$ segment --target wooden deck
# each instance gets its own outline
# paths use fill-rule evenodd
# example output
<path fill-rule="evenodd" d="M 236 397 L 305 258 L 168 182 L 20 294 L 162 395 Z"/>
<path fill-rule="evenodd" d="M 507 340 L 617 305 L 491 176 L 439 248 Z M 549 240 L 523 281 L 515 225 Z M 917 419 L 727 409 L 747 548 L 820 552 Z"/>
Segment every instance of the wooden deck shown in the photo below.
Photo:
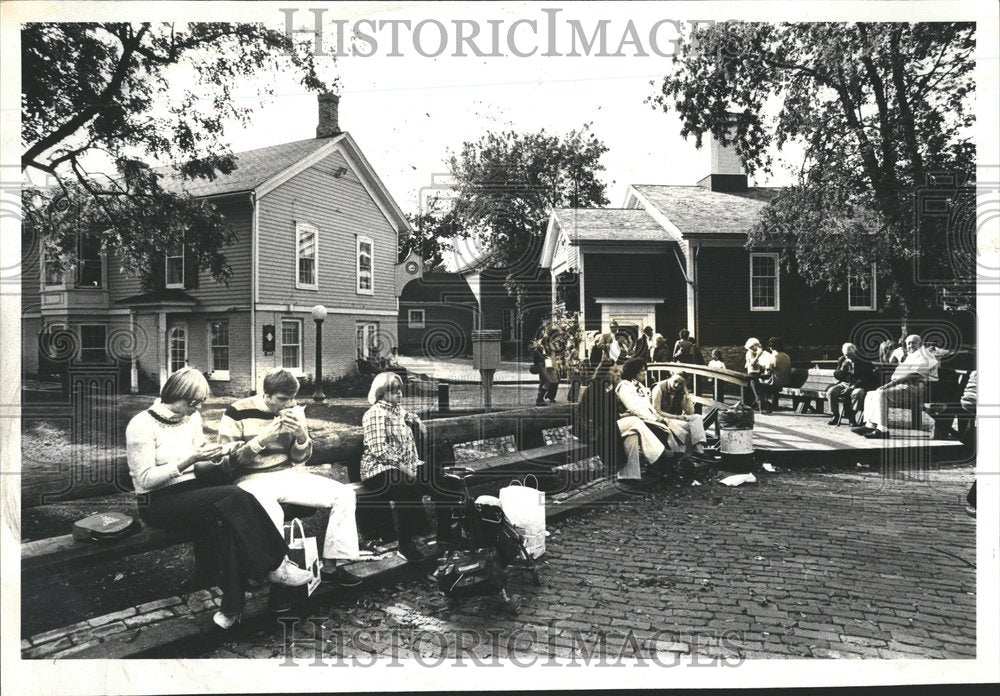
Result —
<path fill-rule="evenodd" d="M 929 463 L 941 463 L 960 460 L 970 455 L 957 440 L 932 440 L 933 421 L 926 417 L 923 430 L 909 429 L 909 411 L 893 411 L 890 419 L 890 439 L 872 440 L 853 433 L 846 422 L 838 426 L 827 425 L 829 414 L 800 414 L 789 411 L 781 411 L 770 414 L 755 414 L 754 445 L 756 451 L 773 462 L 780 460 L 784 463 L 806 463 L 850 459 L 866 463 L 916 457 Z"/>

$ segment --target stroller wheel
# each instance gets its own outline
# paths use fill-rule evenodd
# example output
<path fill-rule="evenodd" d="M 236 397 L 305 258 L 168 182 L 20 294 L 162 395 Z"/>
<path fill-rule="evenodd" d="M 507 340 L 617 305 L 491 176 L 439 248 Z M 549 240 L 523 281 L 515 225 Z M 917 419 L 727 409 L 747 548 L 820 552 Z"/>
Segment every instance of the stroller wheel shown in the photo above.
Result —
<path fill-rule="evenodd" d="M 542 586 L 542 580 L 540 575 L 536 567 L 532 566 L 531 571 L 532 581 L 535 586 Z"/>

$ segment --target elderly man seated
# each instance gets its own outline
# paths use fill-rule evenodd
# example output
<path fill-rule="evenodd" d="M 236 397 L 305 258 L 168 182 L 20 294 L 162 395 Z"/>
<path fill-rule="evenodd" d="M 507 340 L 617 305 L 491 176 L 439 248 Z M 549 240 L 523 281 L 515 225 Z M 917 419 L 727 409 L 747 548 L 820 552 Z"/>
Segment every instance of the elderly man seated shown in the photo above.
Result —
<path fill-rule="evenodd" d="M 916 335 L 910 335 L 905 340 L 907 355 L 895 369 L 892 377 L 889 382 L 866 395 L 864 405 L 864 425 L 851 430 L 870 439 L 889 438 L 889 432 L 887 427 L 889 406 L 910 407 L 925 400 L 928 384 L 938 380 L 938 360 L 923 346 L 921 338 Z"/>

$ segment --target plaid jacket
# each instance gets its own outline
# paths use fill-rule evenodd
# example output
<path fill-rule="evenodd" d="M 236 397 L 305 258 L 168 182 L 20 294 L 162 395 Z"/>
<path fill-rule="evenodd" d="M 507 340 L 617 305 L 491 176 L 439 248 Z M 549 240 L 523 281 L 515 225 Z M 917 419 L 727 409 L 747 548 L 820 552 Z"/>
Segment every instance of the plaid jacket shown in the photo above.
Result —
<path fill-rule="evenodd" d="M 367 480 L 384 471 L 396 468 L 415 474 L 416 468 L 420 463 L 412 432 L 406 421 L 408 413 L 397 404 L 391 404 L 381 399 L 367 411 L 362 419 L 364 448 L 360 464 L 361 480 Z"/>

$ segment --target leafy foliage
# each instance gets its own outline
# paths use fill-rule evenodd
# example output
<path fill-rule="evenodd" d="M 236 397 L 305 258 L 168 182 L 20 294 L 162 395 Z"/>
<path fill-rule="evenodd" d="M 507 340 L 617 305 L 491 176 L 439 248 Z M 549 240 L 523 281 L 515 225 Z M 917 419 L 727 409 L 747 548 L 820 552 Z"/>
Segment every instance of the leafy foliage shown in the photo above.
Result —
<path fill-rule="evenodd" d="M 444 204 L 440 198 L 432 198 L 426 209 L 417 214 L 406 215 L 414 232 L 406 236 L 400 236 L 398 254 L 401 261 L 413 250 L 422 257 L 425 267 L 429 270 L 436 270 L 444 267 L 444 254 L 452 250 L 452 238 L 464 236 L 457 222 L 454 210 Z"/>
<path fill-rule="evenodd" d="M 561 374 L 566 375 L 579 371 L 581 367 L 581 347 L 584 342 L 584 333 L 577 313 L 567 313 L 564 305 L 556 303 L 549 318 L 541 327 L 537 338 L 532 341 L 530 346 L 533 350 L 540 348 L 544 354 L 553 360 L 554 366 Z"/>
<path fill-rule="evenodd" d="M 221 137 L 226 120 L 247 123 L 253 107 L 233 92 L 244 77 L 289 64 L 299 72 L 303 86 L 316 92 L 330 88 L 318 77 L 308 45 L 294 43 L 285 34 L 254 24 L 206 23 L 202 24 L 33 23 L 22 29 L 22 171 L 44 172 L 55 180 L 55 186 L 26 190 L 24 200 L 25 222 L 44 237 L 51 261 L 71 261 L 76 235 L 95 231 L 101 234 L 105 252 L 116 255 L 125 269 L 149 280 L 149 271 L 166 250 L 184 241 L 193 260 L 221 282 L 231 274 L 220 249 L 233 238 L 216 206 L 184 194 L 183 182 L 197 178 L 208 179 L 234 171 L 235 159 Z M 98 156 L 115 169 L 116 176 L 94 175 L 87 169 Z M 166 165 L 155 169 L 150 161 Z"/>
<path fill-rule="evenodd" d="M 845 285 L 848 267 L 858 270 L 878 262 L 881 276 L 905 310 L 928 305 L 930 290 L 913 283 L 915 263 L 935 277 L 963 282 L 973 245 L 950 244 L 946 222 L 922 217 L 916 199 L 943 172 L 950 187 L 959 187 L 948 205 L 967 205 L 962 190 L 974 177 L 973 119 L 975 26 L 961 23 L 879 24 L 773 24 L 728 22 L 697 29 L 687 38 L 677 72 L 665 78 L 660 93 L 651 99 L 654 106 L 680 114 L 683 136 L 694 135 L 699 145 L 708 131 L 727 145 L 733 142 L 749 173 L 770 170 L 769 147 L 795 141 L 805 144 L 806 152 L 797 183 L 777 196 L 749 235 L 749 247 L 783 247 L 783 261 L 812 283 L 838 290 Z"/>
<path fill-rule="evenodd" d="M 593 207 L 606 205 L 605 186 L 598 177 L 605 170 L 599 159 L 608 149 L 590 130 L 590 123 L 561 137 L 542 130 L 534 133 L 492 132 L 475 142 L 465 142 L 460 152 L 449 158 L 449 169 L 455 181 L 454 221 L 463 234 L 474 239 L 492 269 L 503 269 L 507 274 L 507 289 L 521 302 L 526 285 L 536 270 L 548 217 L 552 207 Z"/>

